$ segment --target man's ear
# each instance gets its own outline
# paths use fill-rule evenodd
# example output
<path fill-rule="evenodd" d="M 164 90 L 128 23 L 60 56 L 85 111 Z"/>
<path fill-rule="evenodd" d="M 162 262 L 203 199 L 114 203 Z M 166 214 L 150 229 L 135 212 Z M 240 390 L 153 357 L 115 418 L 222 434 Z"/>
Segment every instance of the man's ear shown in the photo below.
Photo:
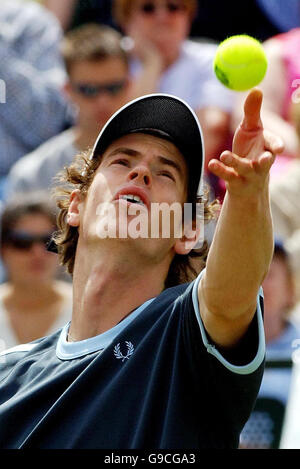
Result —
<path fill-rule="evenodd" d="M 177 239 L 175 243 L 174 248 L 176 254 L 185 255 L 189 254 L 190 251 L 195 248 L 199 248 L 199 240 L 201 239 L 203 232 L 202 233 L 203 227 L 200 225 L 193 226 L 194 222 L 190 227 L 184 229 L 184 233 L 182 237 Z"/>
<path fill-rule="evenodd" d="M 80 218 L 80 205 L 82 202 L 82 197 L 81 193 L 79 189 L 75 189 L 71 194 L 70 199 L 70 203 L 67 215 L 67 223 L 71 226 L 77 227 L 79 226 Z"/>

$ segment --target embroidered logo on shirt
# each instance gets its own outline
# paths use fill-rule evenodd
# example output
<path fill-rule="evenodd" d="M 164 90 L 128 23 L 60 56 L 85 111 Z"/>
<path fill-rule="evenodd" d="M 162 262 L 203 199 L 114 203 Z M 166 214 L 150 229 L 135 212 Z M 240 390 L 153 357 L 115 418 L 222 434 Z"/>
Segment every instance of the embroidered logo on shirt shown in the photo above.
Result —
<path fill-rule="evenodd" d="M 134 347 L 132 343 L 129 341 L 125 341 L 125 343 L 127 347 L 127 354 L 125 355 L 123 355 L 122 351 L 121 353 L 120 344 L 119 342 L 114 348 L 114 354 L 117 359 L 122 359 L 122 363 L 132 355 L 134 351 Z"/>

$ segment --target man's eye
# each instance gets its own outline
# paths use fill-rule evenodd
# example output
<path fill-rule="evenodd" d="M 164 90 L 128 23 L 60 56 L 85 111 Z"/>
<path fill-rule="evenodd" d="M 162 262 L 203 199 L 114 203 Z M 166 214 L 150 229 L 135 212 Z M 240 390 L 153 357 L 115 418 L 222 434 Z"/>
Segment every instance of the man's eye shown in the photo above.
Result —
<path fill-rule="evenodd" d="M 115 164 L 119 164 L 124 166 L 128 166 L 129 164 L 128 160 L 124 159 L 119 159 L 115 160 L 111 163 Z"/>
<path fill-rule="evenodd" d="M 171 179 L 171 180 L 175 181 L 175 178 L 174 177 L 170 172 L 166 171 L 161 171 L 160 174 L 161 175 Z"/>

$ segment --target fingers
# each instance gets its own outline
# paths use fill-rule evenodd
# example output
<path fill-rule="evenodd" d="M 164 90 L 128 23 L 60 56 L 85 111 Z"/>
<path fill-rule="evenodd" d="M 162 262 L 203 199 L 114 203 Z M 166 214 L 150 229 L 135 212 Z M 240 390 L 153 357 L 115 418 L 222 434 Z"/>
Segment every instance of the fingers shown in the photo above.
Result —
<path fill-rule="evenodd" d="M 248 131 L 262 129 L 262 122 L 260 116 L 261 109 L 263 96 L 261 91 L 257 88 L 253 88 L 249 93 L 245 101 L 244 106 L 244 117 L 241 126 L 243 129 Z"/>
<path fill-rule="evenodd" d="M 220 155 L 220 160 L 212 159 L 208 165 L 208 169 L 217 176 L 228 182 L 238 178 L 247 180 L 246 179 L 256 175 L 266 175 L 269 171 L 275 159 L 275 155 L 268 151 L 263 153 L 258 160 L 249 160 L 249 159 L 240 157 L 229 151 L 225 151 Z"/>
<path fill-rule="evenodd" d="M 228 167 L 220 161 L 215 159 L 211 159 L 208 165 L 208 167 L 209 171 L 219 178 L 225 180 L 223 181 L 229 182 L 237 177 L 237 175 L 233 168 Z"/>
<path fill-rule="evenodd" d="M 264 132 L 265 145 L 265 149 L 275 154 L 279 154 L 283 152 L 284 148 L 284 144 L 283 140 L 279 137 L 266 130 Z"/>
<path fill-rule="evenodd" d="M 272 152 L 266 151 L 260 157 L 258 161 L 254 162 L 254 168 L 258 174 L 267 174 L 270 170 L 275 160 L 276 156 Z"/>
<path fill-rule="evenodd" d="M 251 160 L 244 160 L 233 153 L 228 151 L 224 151 L 221 155 L 219 160 L 215 159 L 211 160 L 208 165 L 208 169 L 218 177 L 228 182 L 237 178 L 243 174 L 245 175 L 247 172 L 247 163 L 251 164 Z"/>

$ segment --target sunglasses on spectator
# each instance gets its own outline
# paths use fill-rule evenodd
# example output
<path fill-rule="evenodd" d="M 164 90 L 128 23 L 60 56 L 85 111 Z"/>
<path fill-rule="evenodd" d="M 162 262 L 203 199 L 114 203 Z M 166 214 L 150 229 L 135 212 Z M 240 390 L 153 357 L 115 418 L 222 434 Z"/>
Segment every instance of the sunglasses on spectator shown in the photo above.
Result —
<path fill-rule="evenodd" d="M 53 231 L 45 234 L 35 235 L 26 232 L 20 231 L 10 231 L 5 234 L 2 244 L 8 244 L 17 249 L 22 250 L 27 250 L 31 249 L 34 244 L 43 244 L 46 249 L 52 237 Z"/>
<path fill-rule="evenodd" d="M 156 13 L 157 9 L 164 7 L 167 12 L 173 14 L 171 13 L 175 13 L 186 10 L 185 6 L 179 3 L 172 2 L 168 2 L 163 5 L 158 5 L 152 2 L 145 2 L 144 4 L 140 5 L 140 11 L 145 14 L 149 15 L 149 16 Z"/>
<path fill-rule="evenodd" d="M 110 94 L 108 95 L 114 96 L 123 90 L 126 85 L 127 80 L 123 80 L 101 85 L 95 85 L 84 83 L 73 83 L 72 86 L 73 90 L 82 95 L 88 98 L 93 98 L 103 93 Z"/>

